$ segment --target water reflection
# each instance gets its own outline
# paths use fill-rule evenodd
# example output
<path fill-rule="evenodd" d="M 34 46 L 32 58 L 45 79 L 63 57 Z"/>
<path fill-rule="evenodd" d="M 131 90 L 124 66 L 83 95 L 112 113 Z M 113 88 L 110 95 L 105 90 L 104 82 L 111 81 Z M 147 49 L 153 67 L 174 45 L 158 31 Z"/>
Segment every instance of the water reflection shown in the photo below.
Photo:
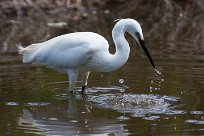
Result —
<path fill-rule="evenodd" d="M 47 135 L 77 135 L 81 134 L 86 135 L 125 135 L 127 134 L 127 130 L 123 128 L 124 124 L 121 124 L 116 120 L 104 118 L 99 114 L 104 114 L 100 111 L 96 112 L 97 111 L 93 111 L 92 106 L 90 103 L 80 96 L 74 94 L 70 94 L 68 98 L 68 105 L 66 108 L 67 103 L 58 105 L 52 105 L 41 108 L 35 108 L 23 109 L 23 111 L 22 118 L 21 116 L 18 120 L 18 124 L 20 127 L 20 129 L 22 129 L 27 133 L 31 133 Z M 92 112 L 96 113 L 94 115 Z"/>

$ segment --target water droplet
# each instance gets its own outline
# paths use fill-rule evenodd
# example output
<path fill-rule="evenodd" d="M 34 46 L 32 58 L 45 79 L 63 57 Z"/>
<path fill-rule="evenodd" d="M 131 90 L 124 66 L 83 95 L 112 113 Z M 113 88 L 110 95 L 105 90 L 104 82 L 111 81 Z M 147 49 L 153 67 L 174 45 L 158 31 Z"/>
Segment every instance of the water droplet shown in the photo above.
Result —
<path fill-rule="evenodd" d="M 154 88 L 150 86 L 150 92 L 154 92 L 153 91 Z"/>
<path fill-rule="evenodd" d="M 86 125 L 88 122 L 86 118 L 84 122 Z"/>
<path fill-rule="evenodd" d="M 126 92 L 125 91 L 125 89 L 121 88 L 120 91 L 122 93 Z"/>
<path fill-rule="evenodd" d="M 120 84 L 124 83 L 124 79 L 119 79 L 119 83 L 122 83 Z"/>
<path fill-rule="evenodd" d="M 159 74 L 160 76 L 161 72 L 155 68 L 154 70 L 158 73 L 156 74 Z"/>
<path fill-rule="evenodd" d="M 155 91 L 157 91 L 159 89 L 155 87 Z"/>

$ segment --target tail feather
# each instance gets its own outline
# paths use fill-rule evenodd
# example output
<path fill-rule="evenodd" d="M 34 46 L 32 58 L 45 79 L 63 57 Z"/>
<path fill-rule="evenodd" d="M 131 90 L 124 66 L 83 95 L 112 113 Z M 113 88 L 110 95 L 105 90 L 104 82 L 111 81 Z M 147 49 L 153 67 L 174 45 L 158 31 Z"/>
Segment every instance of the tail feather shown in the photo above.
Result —
<path fill-rule="evenodd" d="M 31 45 L 25 48 L 20 45 L 22 44 L 18 44 L 17 46 L 16 44 L 17 49 L 20 55 L 21 53 L 23 56 L 23 63 L 28 63 L 33 62 L 34 58 L 34 55 L 36 49 L 38 48 L 33 48 L 37 46 L 35 45 Z"/>
<path fill-rule="evenodd" d="M 21 44 L 16 45 L 17 47 L 17 49 L 20 55 L 21 53 L 23 56 L 23 63 L 35 62 L 33 61 L 35 61 L 35 57 L 37 52 L 42 46 L 42 44 L 40 43 L 36 44 L 32 44 L 26 47 L 25 48 L 21 46 Z"/>
<path fill-rule="evenodd" d="M 21 54 L 25 54 L 24 50 L 25 48 L 21 46 L 21 44 L 20 43 L 16 45 L 17 49 L 20 55 Z"/>

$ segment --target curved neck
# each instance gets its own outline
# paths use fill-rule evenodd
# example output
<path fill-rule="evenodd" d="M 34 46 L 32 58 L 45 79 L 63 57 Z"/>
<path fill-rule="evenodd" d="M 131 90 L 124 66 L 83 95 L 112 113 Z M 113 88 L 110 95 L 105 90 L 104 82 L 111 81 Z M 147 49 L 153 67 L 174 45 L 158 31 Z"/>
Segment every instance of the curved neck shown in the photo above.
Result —
<path fill-rule="evenodd" d="M 112 31 L 112 37 L 115 44 L 116 50 L 115 54 L 114 55 L 115 62 L 116 61 L 122 66 L 128 59 L 130 51 L 130 48 L 128 43 L 124 36 L 125 35 L 126 29 L 125 25 L 115 25 L 115 26 Z"/>
<path fill-rule="evenodd" d="M 115 26 L 112 31 L 112 37 L 115 44 L 116 50 L 117 51 L 113 54 L 108 53 L 110 52 L 106 52 L 106 54 L 101 55 L 104 57 L 98 57 L 103 59 L 99 61 L 103 61 L 103 65 L 101 62 L 100 67 L 99 69 L 98 67 L 98 71 L 107 72 L 113 71 L 116 70 L 126 63 L 127 59 L 128 60 L 130 49 L 129 45 L 127 41 L 124 36 L 125 32 L 126 32 L 125 27 L 124 25 L 115 25 Z"/>

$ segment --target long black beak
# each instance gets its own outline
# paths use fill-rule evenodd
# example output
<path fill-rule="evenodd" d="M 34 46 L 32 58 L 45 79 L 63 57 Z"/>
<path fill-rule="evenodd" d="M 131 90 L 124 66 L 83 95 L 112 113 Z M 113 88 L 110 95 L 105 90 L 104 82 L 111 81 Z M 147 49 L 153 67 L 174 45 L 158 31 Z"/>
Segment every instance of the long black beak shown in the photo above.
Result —
<path fill-rule="evenodd" d="M 143 40 L 139 37 L 137 35 L 139 42 L 139 43 L 143 49 L 149 60 L 153 67 L 155 68 L 155 66 L 152 58 L 148 50 L 144 41 L 145 40 Z"/>

